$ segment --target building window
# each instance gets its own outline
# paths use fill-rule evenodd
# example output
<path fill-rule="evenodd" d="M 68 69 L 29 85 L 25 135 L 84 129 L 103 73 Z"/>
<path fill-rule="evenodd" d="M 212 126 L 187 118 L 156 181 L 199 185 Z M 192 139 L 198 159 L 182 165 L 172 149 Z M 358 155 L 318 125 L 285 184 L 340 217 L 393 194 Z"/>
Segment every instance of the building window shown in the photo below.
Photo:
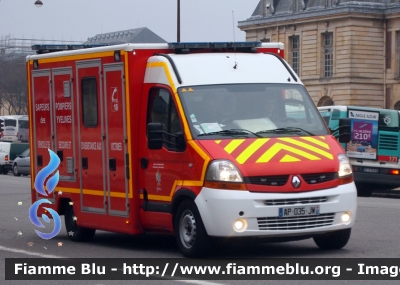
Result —
<path fill-rule="evenodd" d="M 332 77 L 333 73 L 333 33 L 325 33 L 324 36 L 324 77 Z"/>
<path fill-rule="evenodd" d="M 82 89 L 82 103 L 83 125 L 86 127 L 96 127 L 98 124 L 98 106 L 97 83 L 95 77 L 87 77 L 82 79 L 81 85 Z"/>
<path fill-rule="evenodd" d="M 394 106 L 394 109 L 400 111 L 400 101 L 397 101 Z"/>
<path fill-rule="evenodd" d="M 293 12 L 298 12 L 299 10 L 298 0 L 293 0 L 292 4 L 293 2 Z"/>
<path fill-rule="evenodd" d="M 326 0 L 326 7 L 332 7 L 332 4 L 333 0 Z"/>
<path fill-rule="evenodd" d="M 397 62 L 397 76 L 400 77 L 400 31 L 399 31 L 397 32 L 396 33 L 396 46 Z"/>
<path fill-rule="evenodd" d="M 392 33 L 391 31 L 387 31 L 386 34 L 386 59 L 385 63 L 386 65 L 386 69 L 391 69 L 392 67 Z M 395 52 L 397 52 L 397 48 L 395 48 Z M 396 37 L 396 43 L 398 42 Z"/>
<path fill-rule="evenodd" d="M 299 75 L 300 57 L 299 40 L 299 36 L 292 36 L 294 37 L 290 37 L 291 52 L 292 58 L 291 56 L 292 61 L 291 64 L 294 71 Z"/>

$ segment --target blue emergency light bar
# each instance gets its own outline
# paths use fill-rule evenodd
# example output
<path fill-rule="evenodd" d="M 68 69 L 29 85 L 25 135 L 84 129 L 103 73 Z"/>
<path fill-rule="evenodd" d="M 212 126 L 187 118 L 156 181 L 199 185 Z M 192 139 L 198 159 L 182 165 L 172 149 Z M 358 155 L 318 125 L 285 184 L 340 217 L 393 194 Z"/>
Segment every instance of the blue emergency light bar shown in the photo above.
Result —
<path fill-rule="evenodd" d="M 57 44 L 46 44 L 44 45 L 33 45 L 31 46 L 32 50 L 36 50 L 37 55 L 38 54 L 47 53 L 59 51 L 73 50 L 89 48 L 106 46 L 106 44 L 97 44 L 93 45 L 93 44 L 88 45 L 80 44 L 65 45 Z"/>
<path fill-rule="evenodd" d="M 228 50 L 244 52 L 255 52 L 257 47 L 261 47 L 261 42 L 173 42 L 168 44 L 169 47 L 175 50 L 176 53 L 188 53 L 191 51 L 202 49 L 208 49 L 216 51 L 221 50 Z"/>
<path fill-rule="evenodd" d="M 174 49 L 194 49 L 215 48 L 250 48 L 261 47 L 261 42 L 256 41 L 254 42 L 176 42 L 168 43 L 168 46 Z"/>
<path fill-rule="evenodd" d="M 261 42 L 256 41 L 252 42 L 174 42 L 168 43 L 168 46 L 178 52 L 189 52 L 190 50 L 203 49 L 230 49 L 240 51 L 254 51 L 256 47 L 261 47 Z M 43 45 L 40 44 L 36 45 L 31 45 L 32 50 L 36 50 L 36 53 L 39 54 L 55 52 L 60 51 L 73 50 L 84 49 L 97 47 L 108 46 L 108 44 L 72 44 L 68 45 L 56 44 L 45 44 Z"/>

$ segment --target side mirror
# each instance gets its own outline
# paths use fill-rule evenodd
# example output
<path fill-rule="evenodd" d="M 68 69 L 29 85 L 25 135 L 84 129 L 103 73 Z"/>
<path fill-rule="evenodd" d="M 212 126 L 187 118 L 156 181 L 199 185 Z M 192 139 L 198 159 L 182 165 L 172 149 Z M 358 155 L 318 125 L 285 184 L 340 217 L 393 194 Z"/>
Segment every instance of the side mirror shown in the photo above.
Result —
<path fill-rule="evenodd" d="M 163 145 L 163 137 L 162 124 L 160 123 L 150 123 L 147 125 L 147 129 L 148 147 L 150 149 L 155 149 L 153 150 L 161 149 Z"/>
<path fill-rule="evenodd" d="M 346 143 L 350 142 L 351 138 L 351 119 L 347 118 L 343 118 L 339 119 L 339 132 L 338 139 L 340 143 Z"/>

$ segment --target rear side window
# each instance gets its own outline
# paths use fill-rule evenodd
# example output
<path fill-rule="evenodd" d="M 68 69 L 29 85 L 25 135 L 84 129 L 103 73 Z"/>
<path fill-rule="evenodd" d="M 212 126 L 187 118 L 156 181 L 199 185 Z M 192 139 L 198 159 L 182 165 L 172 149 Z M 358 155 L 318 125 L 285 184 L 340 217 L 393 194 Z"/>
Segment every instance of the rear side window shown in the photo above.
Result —
<path fill-rule="evenodd" d="M 98 124 L 98 103 L 97 86 L 96 77 L 87 77 L 82 79 L 82 105 L 83 123 L 85 127 L 96 127 Z"/>

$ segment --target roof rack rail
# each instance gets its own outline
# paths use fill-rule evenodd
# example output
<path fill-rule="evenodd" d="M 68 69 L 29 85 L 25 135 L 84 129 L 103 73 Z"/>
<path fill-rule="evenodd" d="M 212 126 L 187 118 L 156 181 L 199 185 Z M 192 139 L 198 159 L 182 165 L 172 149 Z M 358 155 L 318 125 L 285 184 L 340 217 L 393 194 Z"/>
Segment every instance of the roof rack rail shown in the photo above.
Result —
<path fill-rule="evenodd" d="M 36 50 L 36 53 L 39 54 L 55 52 L 60 51 L 73 50 L 91 48 L 98 47 L 107 46 L 107 44 L 89 44 L 91 45 L 83 44 L 73 44 L 69 45 L 57 44 L 46 44 L 42 45 L 33 45 L 31 46 L 32 50 Z"/>

